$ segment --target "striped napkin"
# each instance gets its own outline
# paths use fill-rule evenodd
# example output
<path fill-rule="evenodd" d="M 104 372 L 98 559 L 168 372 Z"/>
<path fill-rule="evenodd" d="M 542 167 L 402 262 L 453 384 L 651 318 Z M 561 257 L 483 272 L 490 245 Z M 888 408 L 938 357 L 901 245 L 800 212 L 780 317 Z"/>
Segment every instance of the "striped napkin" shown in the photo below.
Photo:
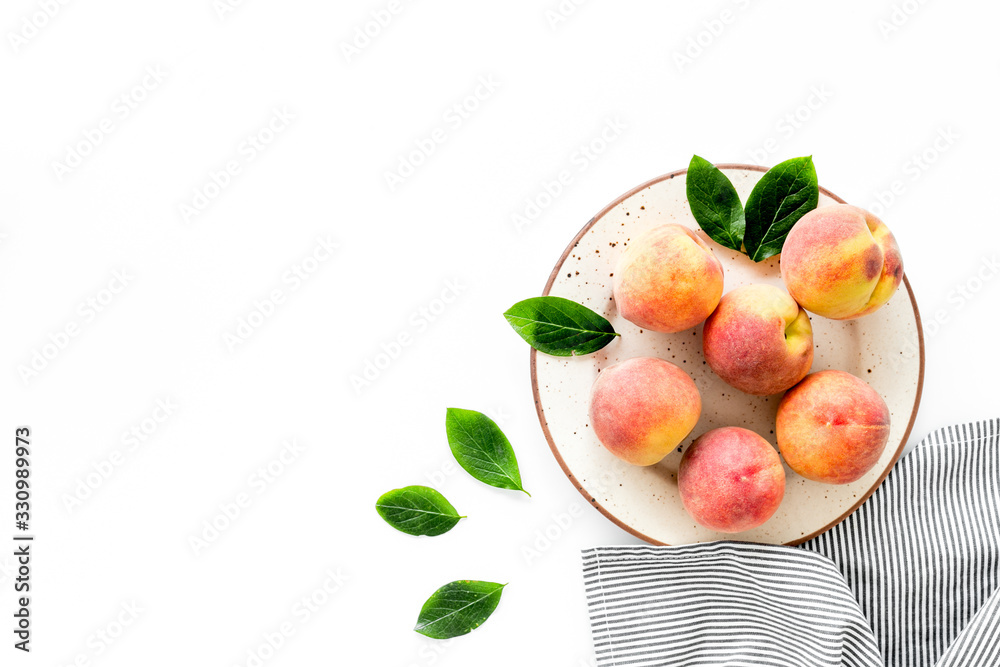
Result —
<path fill-rule="evenodd" d="M 882 667 L 1000 667 L 1000 419 L 942 429 L 931 434 L 903 458 L 866 503 L 837 527 L 798 548 L 723 541 L 677 547 L 628 546 L 588 549 L 583 552 L 583 572 L 598 666 L 742 666 L 746 665 Z"/>

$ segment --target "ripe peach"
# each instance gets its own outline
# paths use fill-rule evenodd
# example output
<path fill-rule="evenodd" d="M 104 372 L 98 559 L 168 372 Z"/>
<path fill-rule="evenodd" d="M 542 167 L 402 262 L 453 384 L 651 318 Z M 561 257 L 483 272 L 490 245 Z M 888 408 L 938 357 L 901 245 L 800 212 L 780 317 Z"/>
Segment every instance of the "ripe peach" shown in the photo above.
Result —
<path fill-rule="evenodd" d="M 691 328 L 704 321 L 716 307 L 723 292 L 723 267 L 707 244 L 691 230 L 678 224 L 668 224 L 653 229 L 631 243 L 620 259 L 614 274 L 614 296 L 618 311 L 624 318 L 645 329 L 661 332 L 676 332 Z"/>
<path fill-rule="evenodd" d="M 796 384 L 809 372 L 813 359 L 813 340 L 811 324 L 807 314 L 784 290 L 770 285 L 752 284 L 735 289 L 725 295 L 714 312 L 705 322 L 703 334 L 703 347 L 705 358 L 712 370 L 728 384 L 744 392 L 755 395 L 777 394 Z"/>
<path fill-rule="evenodd" d="M 827 369 L 810 375 L 786 393 L 779 405 L 776 426 L 777 443 L 785 460 L 792 470 L 811 480 L 833 484 L 845 484 L 858 480 L 878 462 L 888 441 L 890 429 L 890 413 L 882 397 L 862 380 L 846 372 Z"/>
<path fill-rule="evenodd" d="M 677 366 L 659 359 L 646 357 L 631 359 L 603 370 L 592 388 L 590 407 L 590 419 L 598 438 L 612 454 L 632 464 L 646 466 L 656 464 L 680 444 L 696 425 L 701 413 L 701 399 L 697 388 L 689 376 Z"/>
<path fill-rule="evenodd" d="M 795 224 L 784 242 L 780 259 L 781 274 L 792 297 L 808 311 L 832 319 L 853 319 L 873 312 L 886 303 L 895 292 L 903 278 L 903 264 L 899 248 L 891 232 L 881 220 L 865 210 L 850 205 L 833 205 L 814 209 Z"/>
<path fill-rule="evenodd" d="M 715 531 L 733 533 L 749 530 L 766 522 L 775 512 L 783 499 L 785 488 L 785 472 L 778 454 L 770 444 L 756 433 L 739 427 L 727 427 L 711 430 L 694 441 L 683 454 L 678 474 L 679 492 L 685 508 L 698 523 Z"/>

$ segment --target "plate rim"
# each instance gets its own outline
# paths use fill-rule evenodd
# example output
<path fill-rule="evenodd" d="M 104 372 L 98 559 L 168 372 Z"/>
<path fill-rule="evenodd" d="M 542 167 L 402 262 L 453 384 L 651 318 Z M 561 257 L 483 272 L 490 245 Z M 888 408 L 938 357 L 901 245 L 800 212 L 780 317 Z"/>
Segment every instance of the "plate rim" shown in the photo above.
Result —
<path fill-rule="evenodd" d="M 907 427 L 892 459 L 882 474 L 865 493 L 859 496 L 859 500 L 844 513 L 823 527 L 805 536 L 782 544 L 786 546 L 795 546 L 810 540 L 826 532 L 843 521 L 865 503 L 882 484 L 897 463 L 910 437 L 921 402 L 925 371 L 925 343 L 921 317 L 915 296 L 904 269 L 903 279 L 915 316 L 919 347 L 919 372 L 915 400 Z M 587 492 L 570 470 L 554 442 L 541 404 L 537 374 L 537 351 L 533 347 L 530 351 L 530 372 L 533 396 L 537 415 L 544 435 L 551 451 L 565 475 L 581 495 L 595 508 L 615 525 L 643 541 L 656 546 L 670 546 L 635 529 L 618 518 Z M 542 294 L 548 296 L 563 264 L 581 239 L 597 222 L 628 198 L 654 185 L 687 173 L 685 168 L 656 177 L 624 193 L 594 215 L 572 239 L 557 261 L 548 278 Z M 721 163 L 716 165 L 717 169 L 744 170 L 767 172 L 767 167 L 738 163 Z M 842 204 L 847 202 L 824 187 L 819 187 L 821 193 Z"/>

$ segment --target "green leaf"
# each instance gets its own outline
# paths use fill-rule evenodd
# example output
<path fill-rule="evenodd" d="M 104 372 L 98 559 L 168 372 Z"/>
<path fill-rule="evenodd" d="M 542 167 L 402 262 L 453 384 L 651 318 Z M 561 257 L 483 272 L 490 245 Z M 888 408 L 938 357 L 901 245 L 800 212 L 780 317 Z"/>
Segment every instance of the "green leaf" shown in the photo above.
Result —
<path fill-rule="evenodd" d="M 714 165 L 696 154 L 690 161 L 686 179 L 687 197 L 693 216 L 703 230 L 715 241 L 725 247 L 740 251 L 742 247 L 745 227 L 744 210 L 737 192 L 731 181 Z"/>
<path fill-rule="evenodd" d="M 440 588 L 424 603 L 414 630 L 423 635 L 436 639 L 447 639 L 467 634 L 478 627 L 492 615 L 499 603 L 505 584 L 466 580 L 452 582 Z"/>
<path fill-rule="evenodd" d="M 817 207 L 819 194 L 818 182 L 812 156 L 792 159 L 781 163 L 769 170 L 753 189 L 747 201 L 745 214 L 746 224 L 744 239 L 747 254 L 757 263 L 780 253 L 785 238 L 795 223 L 807 213 Z"/>
<path fill-rule="evenodd" d="M 567 299 L 553 296 L 545 296 L 522 300 L 503 314 L 514 330 L 536 350 L 555 356 L 569 356 L 590 354 L 606 346 L 618 335 L 608 320 L 586 307 Z"/>
<path fill-rule="evenodd" d="M 508 440 L 497 424 L 487 416 L 479 412 L 454 408 L 448 408 L 446 416 L 446 430 L 451 451 L 462 468 L 479 481 L 498 488 L 522 491 L 527 494 L 523 487 L 515 454 Z"/>
<path fill-rule="evenodd" d="M 441 493 L 432 488 L 423 486 L 410 486 L 390 491 L 382 495 L 376 503 L 376 510 L 387 523 L 399 531 L 416 536 L 436 536 L 448 532 L 463 518 Z"/>

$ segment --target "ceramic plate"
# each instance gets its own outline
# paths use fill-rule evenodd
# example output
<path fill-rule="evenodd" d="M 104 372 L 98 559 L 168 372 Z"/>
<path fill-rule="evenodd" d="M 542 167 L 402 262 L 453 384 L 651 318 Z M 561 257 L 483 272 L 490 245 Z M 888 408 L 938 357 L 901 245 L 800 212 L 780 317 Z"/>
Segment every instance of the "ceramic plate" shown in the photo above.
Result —
<path fill-rule="evenodd" d="M 775 446 L 774 421 L 780 396 L 754 398 L 728 386 L 713 373 L 702 358 L 701 325 L 682 333 L 668 334 L 643 331 L 617 314 L 612 295 L 612 272 L 627 244 L 650 227 L 675 222 L 697 230 L 686 199 L 686 171 L 678 171 L 642 185 L 603 209 L 572 241 L 552 272 L 544 293 L 575 300 L 606 316 L 622 336 L 596 354 L 573 358 L 557 358 L 531 351 L 532 381 L 538 415 L 550 447 L 568 477 L 590 503 L 622 528 L 652 544 L 680 544 L 725 539 L 792 545 L 816 536 L 841 521 L 862 503 L 882 481 L 903 450 L 917 413 L 923 381 L 924 349 L 919 313 L 907 280 L 888 303 L 875 313 L 857 320 L 839 322 L 811 315 L 815 344 L 813 372 L 825 369 L 843 369 L 867 381 L 885 400 L 891 412 L 891 438 L 878 464 L 859 481 L 837 487 L 803 479 L 786 468 L 787 488 L 781 507 L 765 525 L 736 535 L 718 533 L 697 525 L 684 509 L 679 497 L 676 476 L 682 450 L 696 437 L 715 427 L 740 426 L 754 430 Z M 601 445 L 588 422 L 589 389 L 601 369 L 640 355 L 657 357 L 674 363 L 689 373 L 702 393 L 703 413 L 690 438 L 655 467 L 636 467 L 618 460 Z M 714 243 L 699 230 L 725 268 L 725 292 L 749 283 L 770 283 L 782 287 L 777 256 L 756 265 L 745 256 Z M 722 165 L 744 201 L 763 174 L 763 169 L 745 165 Z M 819 207 L 843 201 L 831 193 L 821 189 Z"/>

